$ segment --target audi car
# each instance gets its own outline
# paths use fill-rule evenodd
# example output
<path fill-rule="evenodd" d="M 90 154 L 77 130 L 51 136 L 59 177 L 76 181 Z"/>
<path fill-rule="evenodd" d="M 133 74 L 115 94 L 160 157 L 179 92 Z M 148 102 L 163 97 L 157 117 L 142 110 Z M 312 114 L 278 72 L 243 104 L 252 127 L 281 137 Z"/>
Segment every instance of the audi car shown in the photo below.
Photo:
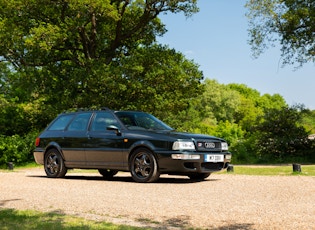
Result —
<path fill-rule="evenodd" d="M 220 171 L 228 167 L 232 155 L 228 150 L 228 143 L 223 139 L 212 136 L 182 132 L 178 132 L 151 114 L 139 111 L 116 111 L 105 108 L 97 110 L 83 110 L 59 114 L 36 139 L 35 144 L 34 156 L 36 163 L 43 165 L 48 178 L 59 178 L 64 177 L 69 169 L 97 169 L 105 179 L 110 179 L 120 171 L 130 172 L 132 179 L 136 182 L 154 182 L 158 180 L 161 174 L 178 175 L 188 176 L 191 180 L 205 180 L 211 173 Z"/>

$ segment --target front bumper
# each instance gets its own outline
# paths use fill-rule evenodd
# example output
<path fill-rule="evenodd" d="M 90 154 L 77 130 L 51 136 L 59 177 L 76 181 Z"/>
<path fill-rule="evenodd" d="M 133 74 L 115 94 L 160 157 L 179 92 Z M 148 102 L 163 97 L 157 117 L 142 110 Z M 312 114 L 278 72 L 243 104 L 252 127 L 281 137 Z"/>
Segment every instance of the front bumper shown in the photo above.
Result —
<path fill-rule="evenodd" d="M 162 173 L 173 173 L 177 172 L 182 173 L 210 173 L 220 171 L 228 167 L 228 166 L 231 161 L 231 152 L 192 152 L 193 153 L 182 152 L 182 154 L 187 154 L 200 155 L 200 159 L 172 159 L 170 153 L 158 153 L 159 171 Z M 205 156 L 210 154 L 217 155 L 224 155 L 223 160 L 218 162 L 205 162 Z M 175 154 L 179 154 L 178 152 Z"/>

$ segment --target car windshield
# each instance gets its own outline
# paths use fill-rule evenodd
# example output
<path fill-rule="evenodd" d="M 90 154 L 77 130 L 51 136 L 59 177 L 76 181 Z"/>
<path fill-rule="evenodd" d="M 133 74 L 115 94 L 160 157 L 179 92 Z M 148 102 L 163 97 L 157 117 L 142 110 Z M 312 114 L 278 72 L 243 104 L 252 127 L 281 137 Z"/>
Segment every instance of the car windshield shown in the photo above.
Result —
<path fill-rule="evenodd" d="M 115 113 L 117 116 L 126 127 L 131 130 L 145 130 L 143 129 L 150 130 L 173 130 L 173 129 L 152 115 L 147 113 L 139 112 L 125 112 L 121 111 L 123 112 L 117 112 Z"/>

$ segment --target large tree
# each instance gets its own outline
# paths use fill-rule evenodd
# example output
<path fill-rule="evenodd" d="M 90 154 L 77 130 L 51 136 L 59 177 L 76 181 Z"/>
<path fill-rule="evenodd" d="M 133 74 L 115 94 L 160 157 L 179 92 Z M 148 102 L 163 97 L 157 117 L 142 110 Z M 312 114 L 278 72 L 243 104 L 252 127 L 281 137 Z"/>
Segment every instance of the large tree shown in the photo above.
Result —
<path fill-rule="evenodd" d="M 279 42 L 281 46 L 282 56 L 282 62 L 284 65 L 297 63 L 298 65 L 302 65 L 308 62 L 315 62 L 315 1 L 313 0 L 249 0 L 246 5 L 248 9 L 249 26 L 250 38 L 249 42 L 252 46 L 254 56 L 258 56 L 267 48 L 276 44 Z"/>
<path fill-rule="evenodd" d="M 11 70 L 16 72 L 10 82 L 12 97 L 17 96 L 24 104 L 33 99 L 33 104 L 47 111 L 51 109 L 59 111 L 69 107 L 83 107 L 104 105 L 115 109 L 128 107 L 140 109 L 161 110 L 161 103 L 166 103 L 168 108 L 181 109 L 187 104 L 186 100 L 198 93 L 202 73 L 198 70 L 198 66 L 191 61 L 185 59 L 183 55 L 168 48 L 156 45 L 156 37 L 164 34 L 166 29 L 158 17 L 160 13 L 176 13 L 181 12 L 189 16 L 198 11 L 195 0 L 55 0 L 0 0 L 0 61 L 9 63 Z M 23 89 L 18 94 L 17 89 Z"/>
<path fill-rule="evenodd" d="M 183 12 L 188 15 L 198 11 L 195 0 L 123 0 L 1 0 L 0 5 L 0 56 L 18 67 L 27 66 L 45 66 L 49 64 L 56 64 L 66 60 L 84 66 L 89 59 L 100 59 L 108 65 L 112 60 L 128 54 L 129 50 L 141 45 L 151 44 L 157 35 L 162 35 L 166 30 L 157 16 L 164 12 Z"/>

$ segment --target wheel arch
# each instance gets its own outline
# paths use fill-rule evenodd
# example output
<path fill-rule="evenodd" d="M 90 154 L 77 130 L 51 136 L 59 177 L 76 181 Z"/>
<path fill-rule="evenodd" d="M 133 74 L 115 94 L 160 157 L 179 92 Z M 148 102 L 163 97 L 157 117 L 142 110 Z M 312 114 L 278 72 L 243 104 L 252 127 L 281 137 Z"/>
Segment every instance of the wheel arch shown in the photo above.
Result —
<path fill-rule="evenodd" d="M 64 161 L 65 159 L 62 149 L 58 143 L 54 142 L 50 142 L 46 147 L 44 153 L 44 157 L 48 151 L 52 149 L 57 149 L 61 155 L 61 156 L 63 159 Z"/>
<path fill-rule="evenodd" d="M 157 161 L 157 165 L 159 165 L 158 162 L 158 157 L 155 151 L 156 148 L 155 147 L 151 142 L 147 141 L 140 141 L 135 143 L 131 146 L 128 157 L 128 169 L 130 166 L 130 159 L 133 153 L 137 150 L 141 148 L 143 148 L 147 149 L 152 152 L 152 153 L 156 159 Z"/>

